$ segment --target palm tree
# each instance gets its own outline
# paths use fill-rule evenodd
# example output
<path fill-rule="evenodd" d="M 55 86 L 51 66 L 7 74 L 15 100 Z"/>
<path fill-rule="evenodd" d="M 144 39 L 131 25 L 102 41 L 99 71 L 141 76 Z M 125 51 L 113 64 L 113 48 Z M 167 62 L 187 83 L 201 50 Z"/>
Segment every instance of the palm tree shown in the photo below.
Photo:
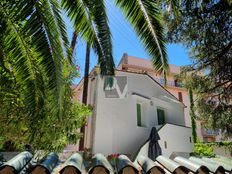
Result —
<path fill-rule="evenodd" d="M 62 0 L 62 7 L 67 11 L 70 18 L 74 23 L 75 32 L 81 35 L 83 39 L 90 43 L 96 53 L 97 53 L 101 71 L 102 75 L 109 74 L 113 74 L 114 70 L 107 65 L 113 65 L 112 49 L 111 36 L 107 19 L 104 0 L 96 0 L 92 1 L 88 0 Z M 167 57 L 163 32 L 163 28 L 161 22 L 161 15 L 159 10 L 158 3 L 154 0 L 114 0 L 117 6 L 124 12 L 125 16 L 134 28 L 137 34 L 142 41 L 146 50 L 150 54 L 155 69 L 160 72 L 168 73 L 168 66 Z"/>
<path fill-rule="evenodd" d="M 29 107 L 32 113 L 36 109 L 38 102 L 35 96 L 39 92 L 41 99 L 45 91 L 43 84 L 54 94 L 55 102 L 61 105 L 62 101 L 61 100 L 62 76 L 62 64 L 65 59 L 66 52 L 63 50 L 67 50 L 68 42 L 65 25 L 60 14 L 60 9 L 58 3 L 54 0 L 43 0 L 43 2 L 30 0 L 14 1 L 9 2 L 4 0 L 0 2 L 0 12 L 1 46 L 0 50 L 3 56 L 1 57 L 4 61 L 6 66 L 13 74 L 17 83 L 24 85 L 27 90 L 25 89 L 28 109 Z"/>
<path fill-rule="evenodd" d="M 72 66 L 72 62 L 68 60 L 69 54 L 68 48 L 69 44 L 66 31 L 65 25 L 61 16 L 61 11 L 60 4 L 55 0 L 9 0 L 2 0 L 0 3 L 0 59 L 1 81 L 4 77 L 5 84 L 1 83 L 0 112 L 6 110 L 2 116 L 0 132 L 6 133 L 7 128 L 6 125 L 13 125 L 15 129 L 8 132 L 15 136 L 17 131 L 19 131 L 19 136 L 27 136 L 25 141 L 39 146 L 45 148 L 49 146 L 53 146 L 53 141 L 57 141 L 65 140 L 67 132 L 72 132 L 73 127 L 77 127 L 76 118 L 72 117 L 73 122 L 59 124 L 61 120 L 66 121 L 65 118 L 69 118 L 72 114 L 71 109 L 71 100 L 70 79 L 65 77 L 67 77 L 65 68 Z M 7 110 L 4 108 L 6 105 L 13 106 Z M 2 96 L 6 98 L 6 101 L 2 100 Z M 6 91 L 2 91 L 5 85 Z M 21 128 L 25 132 L 20 132 Z M 65 128 L 63 125 L 67 125 Z"/>
<path fill-rule="evenodd" d="M 104 4 L 104 1 L 99 1 L 97 4 L 96 1 L 69 1 L 63 0 L 62 5 L 68 12 L 68 16 L 74 21 L 74 25 L 75 33 L 77 33 L 85 39 L 87 43 L 86 53 L 85 70 L 84 81 L 83 94 L 82 103 L 87 105 L 88 87 L 88 78 L 89 68 L 90 50 L 91 46 L 98 55 L 98 59 L 100 66 L 102 76 L 103 75 L 114 75 L 114 67 L 115 67 L 113 58 L 112 53 L 112 47 L 111 36 L 107 20 L 106 12 Z M 79 148 L 83 150 L 84 144 L 84 139 L 83 136 L 80 140 L 80 144 Z M 82 126 L 80 132 L 85 135 L 85 126 Z M 75 43 L 75 38 L 73 34 L 72 43 Z M 74 47 L 70 48 L 74 50 Z"/>
<path fill-rule="evenodd" d="M 86 105 L 87 105 L 88 91 L 89 76 L 89 72 L 90 58 L 90 46 L 87 42 L 86 49 L 86 54 L 84 76 L 83 86 L 82 103 Z M 83 149 L 84 147 L 84 137 L 81 137 L 79 145 L 79 149 Z M 80 130 L 80 131 L 84 136 L 85 134 L 85 125 L 83 125 Z"/>
<path fill-rule="evenodd" d="M 90 47 L 94 49 L 98 56 L 98 60 L 100 67 L 102 75 L 114 74 L 114 63 L 112 53 L 112 46 L 110 30 L 108 24 L 105 8 L 103 0 L 97 1 L 83 0 L 85 1 L 79 0 L 74 1 L 70 0 L 62 0 L 61 4 L 64 9 L 68 12 L 68 15 L 74 23 L 74 29 L 77 34 L 83 38 L 86 42 L 90 44 Z"/>
<path fill-rule="evenodd" d="M 68 15 L 74 23 L 75 33 L 79 33 L 90 45 L 94 49 L 98 56 L 98 60 L 100 65 L 101 73 L 103 75 L 114 75 L 114 66 L 112 54 L 112 49 L 111 36 L 108 23 L 104 0 L 97 0 L 93 1 L 89 0 L 62 0 L 62 6 L 68 11 Z M 160 13 L 158 7 L 155 0 L 115 0 L 116 5 L 120 7 L 128 20 L 132 25 L 140 38 L 143 42 L 146 49 L 152 58 L 153 65 L 156 70 L 165 74 L 168 72 L 168 67 L 166 51 L 164 43 L 163 30 L 160 20 Z M 83 103 L 87 105 L 88 78 L 89 56 L 86 56 L 85 73 L 84 79 L 83 94 Z M 80 148 L 83 148 L 83 137 L 80 142 Z M 84 134 L 85 127 L 80 130 Z M 73 39 L 72 43 L 76 42 Z"/>
<path fill-rule="evenodd" d="M 25 112 L 29 114 L 28 121 L 30 121 L 30 129 L 34 136 L 39 130 L 37 128 L 38 123 L 33 121 L 34 119 L 42 121 L 46 118 L 49 122 L 53 119 L 59 119 L 64 118 L 67 107 L 65 99 L 69 100 L 67 96 L 67 85 L 64 73 L 64 66 L 68 64 L 71 66 L 71 60 L 68 41 L 65 26 L 61 16 L 61 10 L 59 5 L 59 1 L 53 0 L 9 0 L 1 0 L 0 5 L 0 47 L 1 69 L 10 74 L 11 82 L 20 88 L 20 96 L 22 96 Z M 97 54 L 101 71 L 101 75 L 114 75 L 114 62 L 112 54 L 112 46 L 111 35 L 107 19 L 104 0 L 62 0 L 62 5 L 67 12 L 69 16 L 74 22 L 74 28 L 77 35 L 82 37 Z M 116 4 L 121 8 L 143 42 L 146 49 L 150 54 L 155 68 L 159 71 L 167 71 L 168 67 L 166 53 L 163 36 L 163 29 L 160 20 L 160 15 L 155 0 L 115 0 Z M 54 138 L 60 136 L 55 133 Z M 37 136 L 36 141 L 40 141 Z M 31 140 L 35 139 L 32 135 Z M 70 58 L 69 63 L 67 58 Z"/>

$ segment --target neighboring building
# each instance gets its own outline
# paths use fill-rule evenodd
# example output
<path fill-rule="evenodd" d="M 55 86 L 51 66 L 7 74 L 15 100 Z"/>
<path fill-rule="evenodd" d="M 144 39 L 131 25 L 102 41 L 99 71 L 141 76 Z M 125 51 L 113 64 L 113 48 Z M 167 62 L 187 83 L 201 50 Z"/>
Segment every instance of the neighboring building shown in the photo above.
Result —
<path fill-rule="evenodd" d="M 124 70 L 124 64 L 120 64 L 115 76 L 114 79 L 114 83 L 112 87 L 106 85 L 107 80 L 113 77 L 101 77 L 98 68 L 93 69 L 89 76 L 88 104 L 93 106 L 93 114 L 88 119 L 85 137 L 85 148 L 91 149 L 93 153 L 102 153 L 106 155 L 117 153 L 126 154 L 133 156 L 137 152 L 140 147 L 148 138 L 152 127 L 157 127 L 161 138 L 160 143 L 164 155 L 168 157 L 175 151 L 179 152 L 183 151 L 188 153 L 193 151 L 193 144 L 191 136 L 191 127 L 185 127 L 185 119 L 184 110 L 186 106 L 180 100 L 182 94 L 182 101 L 187 100 L 185 97 L 186 90 L 172 85 L 173 91 L 180 88 L 180 91 L 177 91 L 177 96 L 180 95 L 178 99 L 155 80 L 158 80 L 152 76 L 152 72 L 143 72 Z M 83 79 L 74 90 L 76 94 L 74 99 L 79 101 L 82 97 Z M 181 96 L 178 92 L 182 92 Z"/>

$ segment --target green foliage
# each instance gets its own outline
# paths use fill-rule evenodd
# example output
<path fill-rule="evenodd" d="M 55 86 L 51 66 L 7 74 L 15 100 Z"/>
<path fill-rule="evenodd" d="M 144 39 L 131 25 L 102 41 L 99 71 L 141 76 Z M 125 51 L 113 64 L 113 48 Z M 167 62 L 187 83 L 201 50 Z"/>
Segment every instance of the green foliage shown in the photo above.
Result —
<path fill-rule="evenodd" d="M 75 131 L 83 123 L 84 117 L 91 112 L 88 108 L 72 102 L 71 82 L 76 73 L 71 60 L 68 40 L 64 23 L 61 16 L 61 11 L 60 2 L 53 0 L 1 0 L 0 5 L 0 80 L 0 135 L 7 141 L 14 142 L 17 147 L 26 144 L 32 145 L 34 149 L 55 150 L 60 150 L 69 142 L 75 142 L 80 135 Z M 74 1 L 70 0 L 62 0 L 61 3 L 63 8 L 68 11 L 68 16 L 73 20 L 75 31 L 93 47 L 98 56 L 100 66 L 102 75 L 114 75 L 114 63 L 112 55 L 112 43 L 105 6 L 105 1 L 78 0 Z M 155 1 L 142 0 L 136 1 L 122 1 L 116 0 L 117 5 L 124 11 L 127 18 L 135 28 L 136 32 L 140 37 L 151 56 L 155 67 L 158 71 L 166 73 L 168 68 L 166 51 L 162 25 L 160 21 L 160 13 Z"/>
<path fill-rule="evenodd" d="M 144 45 L 146 49 L 152 58 L 153 65 L 156 70 L 160 72 L 164 71 L 164 73 L 168 73 L 168 67 L 166 50 L 165 45 L 164 34 L 163 27 L 161 21 L 161 15 L 159 7 L 156 1 L 154 0 L 136 0 L 138 1 L 130 0 L 115 0 L 116 4 L 121 8 L 129 22 L 131 23 L 135 30 L 137 34 L 140 38 Z"/>
<path fill-rule="evenodd" d="M 195 143 L 194 146 L 194 155 L 200 156 L 215 157 L 214 150 L 213 152 L 214 148 L 215 147 L 219 147 L 227 149 L 232 153 L 232 142 L 214 142 L 210 143 Z"/>
<path fill-rule="evenodd" d="M 200 118 L 207 121 L 209 127 L 216 129 L 221 129 L 223 134 L 230 136 L 232 135 L 232 105 L 231 101 L 232 91 L 232 67 L 231 69 L 232 61 L 232 24 L 231 26 L 232 18 L 232 7 L 230 1 L 222 0 L 217 1 L 211 0 L 207 1 L 195 0 L 183 0 L 185 1 L 176 0 L 177 12 L 175 13 L 168 8 L 164 9 L 163 18 L 165 22 L 167 30 L 167 39 L 171 42 L 178 43 L 182 43 L 190 50 L 189 54 L 193 61 L 192 65 L 188 66 L 186 70 L 188 71 L 190 75 L 186 80 L 187 86 L 191 87 L 196 97 L 195 108 L 197 108 L 196 112 Z M 163 1 L 165 5 L 162 7 L 169 7 L 171 1 Z"/>
<path fill-rule="evenodd" d="M 37 1 L 27 0 L 14 0 L 6 1 L 4 0 L 0 2 L 0 98 L 0 135 L 4 142 L 12 142 L 17 149 L 21 149 L 24 145 L 29 144 L 35 149 L 53 150 L 56 151 L 61 150 L 66 144 L 77 141 L 80 136 L 76 130 L 83 124 L 83 119 L 91 112 L 88 108 L 77 103 L 72 102 L 72 91 L 70 87 L 73 79 L 77 74 L 75 67 L 68 58 L 68 42 L 65 25 L 61 17 L 59 4 L 53 0 L 41 0 Z"/>
<path fill-rule="evenodd" d="M 62 0 L 62 5 L 67 12 L 69 17 L 71 18 L 74 24 L 75 32 L 77 33 L 89 43 L 91 44 L 95 52 L 97 53 L 101 71 L 101 74 L 106 75 L 114 75 L 114 64 L 112 54 L 111 34 L 109 29 L 106 11 L 105 8 L 105 1 L 77 0 L 76 1 L 70 0 Z M 126 18 L 131 24 L 134 28 L 137 34 L 141 40 L 145 47 L 145 48 L 152 58 L 153 65 L 157 71 L 164 72 L 164 74 L 167 74 L 168 70 L 167 56 L 166 52 L 165 41 L 163 33 L 163 26 L 161 22 L 161 14 L 159 10 L 159 6 L 155 0 L 137 0 L 139 1 L 129 0 L 125 1 L 119 0 L 115 0 L 116 5 L 124 12 Z"/>
<path fill-rule="evenodd" d="M 78 0 L 74 1 L 70 0 L 62 0 L 61 3 L 63 8 L 67 11 L 68 15 L 73 22 L 75 31 L 79 35 L 93 48 L 95 52 L 98 56 L 98 62 L 100 66 L 102 76 L 103 75 L 114 75 L 114 70 L 115 66 L 112 54 L 112 42 L 111 35 L 108 23 L 105 5 L 103 0 L 98 1 L 82 0 Z"/>
<path fill-rule="evenodd" d="M 30 144 L 34 149 L 41 149 L 46 150 L 59 151 L 63 149 L 68 143 L 76 143 L 81 136 L 81 134 L 77 132 L 77 129 L 81 127 L 84 123 L 86 116 L 90 115 L 90 109 L 87 107 L 75 102 L 72 102 L 71 98 L 72 94 L 72 90 L 70 88 L 71 83 L 74 76 L 79 75 L 76 71 L 74 66 L 70 66 L 68 62 L 66 67 L 64 63 L 64 79 L 65 85 L 63 88 L 64 97 L 63 98 L 63 107 L 62 112 L 65 115 L 59 118 L 53 115 L 51 110 L 50 103 L 51 98 L 48 96 L 43 106 L 37 114 L 38 117 L 34 118 L 27 112 L 26 107 L 23 101 L 23 95 L 19 95 L 19 98 L 15 99 L 15 95 L 9 95 L 13 97 L 9 99 L 8 93 L 1 92 L 3 97 L 1 101 L 3 108 L 1 108 L 1 119 L 0 121 L 1 125 L 0 132 L 3 137 L 2 143 L 9 140 L 14 143 L 16 149 L 23 149 L 26 144 Z M 9 104 L 8 100 L 13 101 L 18 101 L 18 103 L 14 102 Z"/>
<path fill-rule="evenodd" d="M 206 144 L 202 143 L 195 143 L 194 146 L 194 155 L 199 156 L 201 156 L 214 157 L 215 155 L 213 151 L 213 147 L 209 144 L 205 143 Z"/>

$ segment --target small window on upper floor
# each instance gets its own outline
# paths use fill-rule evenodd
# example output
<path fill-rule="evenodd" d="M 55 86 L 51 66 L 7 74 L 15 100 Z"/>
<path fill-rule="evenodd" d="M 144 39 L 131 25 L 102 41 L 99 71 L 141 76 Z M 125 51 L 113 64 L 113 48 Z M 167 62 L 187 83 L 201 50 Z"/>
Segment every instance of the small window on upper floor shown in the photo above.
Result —
<path fill-rule="evenodd" d="M 174 86 L 177 87 L 178 87 L 178 80 L 176 78 L 174 81 Z"/>
<path fill-rule="evenodd" d="M 161 77 L 160 80 L 160 84 L 163 85 L 165 84 L 165 79 Z"/>
<path fill-rule="evenodd" d="M 179 87 L 182 88 L 183 86 L 182 82 L 180 80 L 176 79 L 174 81 L 174 85 L 175 87 Z"/>
<path fill-rule="evenodd" d="M 165 111 L 162 109 L 158 108 L 157 110 L 158 124 L 158 125 L 162 125 L 165 124 Z"/>

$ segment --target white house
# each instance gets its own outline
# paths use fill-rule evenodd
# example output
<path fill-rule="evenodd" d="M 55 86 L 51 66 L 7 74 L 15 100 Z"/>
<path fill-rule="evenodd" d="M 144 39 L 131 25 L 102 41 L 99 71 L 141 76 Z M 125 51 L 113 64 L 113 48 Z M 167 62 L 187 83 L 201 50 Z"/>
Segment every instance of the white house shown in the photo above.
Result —
<path fill-rule="evenodd" d="M 184 114 L 184 104 L 164 88 L 149 75 L 141 73 L 136 73 L 119 70 L 116 70 L 116 75 L 113 81 L 113 85 L 111 88 L 106 82 L 112 78 L 110 77 L 101 77 L 98 72 L 99 72 L 98 68 L 94 68 L 90 74 L 89 78 L 88 103 L 93 106 L 93 114 L 88 119 L 85 137 L 85 148 L 90 148 L 93 153 L 102 153 L 106 155 L 118 153 L 123 154 L 127 154 L 133 156 L 137 152 L 140 147 L 148 138 L 152 127 L 160 128 L 159 133 L 161 138 L 160 145 L 165 156 L 169 156 L 173 152 L 193 152 L 193 144 L 191 140 L 191 128 L 185 127 Z M 83 81 L 81 81 L 79 85 L 75 88 L 76 100 L 80 100 L 82 97 Z"/>

